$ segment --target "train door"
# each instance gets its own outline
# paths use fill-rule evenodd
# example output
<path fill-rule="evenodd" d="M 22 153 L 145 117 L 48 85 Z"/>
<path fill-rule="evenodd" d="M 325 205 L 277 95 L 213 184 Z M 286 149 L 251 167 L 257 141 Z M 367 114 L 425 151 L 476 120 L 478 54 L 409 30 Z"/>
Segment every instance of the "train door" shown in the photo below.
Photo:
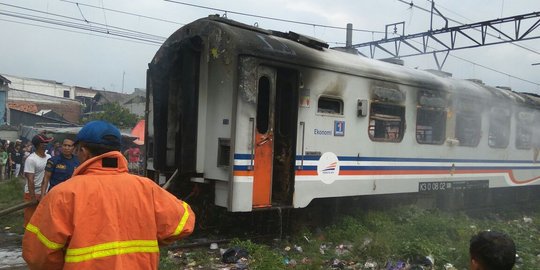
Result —
<path fill-rule="evenodd" d="M 274 129 L 275 89 L 276 73 L 274 69 L 260 65 L 257 72 L 258 76 L 257 91 L 256 123 L 255 132 L 254 168 L 253 191 L 253 208 L 271 206 L 271 201 L 272 174 L 273 156 L 273 146 L 274 142 L 273 137 Z"/>
<path fill-rule="evenodd" d="M 287 205 L 291 203 L 294 189 L 294 176 L 297 110 L 298 99 L 297 80 L 297 72 L 292 70 L 271 68 L 266 66 L 259 66 L 257 70 L 258 77 L 257 88 L 256 125 L 255 129 L 254 156 L 253 203 L 253 208 L 260 208 L 275 205 Z"/>

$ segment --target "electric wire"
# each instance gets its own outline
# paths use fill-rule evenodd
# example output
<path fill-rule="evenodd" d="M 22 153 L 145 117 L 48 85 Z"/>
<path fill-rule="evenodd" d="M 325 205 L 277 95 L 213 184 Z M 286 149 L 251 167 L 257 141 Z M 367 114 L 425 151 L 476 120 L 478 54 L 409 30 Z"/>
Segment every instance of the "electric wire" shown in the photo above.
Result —
<path fill-rule="evenodd" d="M 472 61 L 452 54 L 448 55 L 452 57 L 469 63 L 497 73 L 525 82 L 530 83 L 532 84 L 540 87 L 540 83 L 525 79 L 510 74 L 499 70 L 494 69 L 478 63 Z M 411 41 L 417 43 L 419 44 L 423 44 L 421 42 L 414 40 Z M 431 46 L 427 46 L 430 47 L 428 48 L 435 49 L 435 48 Z"/>
<path fill-rule="evenodd" d="M 71 30 L 63 28 L 49 26 L 18 21 L 6 19 L 1 19 L 0 17 L 0 21 L 2 21 L 19 24 L 48 29 L 63 31 L 72 33 L 88 35 L 98 37 L 111 39 L 141 44 L 155 46 L 159 46 L 159 44 L 140 41 L 129 39 L 117 37 L 109 35 L 103 35 L 86 32 L 78 31 Z"/>
<path fill-rule="evenodd" d="M 222 12 L 226 14 L 228 13 L 233 14 L 250 17 L 265 19 L 284 22 L 303 25 L 313 26 L 332 29 L 346 30 L 348 28 L 344 27 L 333 26 L 311 23 L 298 21 L 278 18 L 253 14 L 222 9 L 199 5 L 183 2 L 172 0 L 164 0 L 164 1 L 182 5 L 194 7 L 204 9 Z M 384 32 L 380 31 L 369 30 L 361 29 L 353 29 L 351 30 L 359 32 L 376 33 L 380 33 L 384 34 Z"/>
<path fill-rule="evenodd" d="M 101 33 L 102 34 L 108 34 L 125 38 L 128 38 L 136 40 L 158 44 L 162 44 L 165 40 L 164 38 L 156 39 L 155 37 L 149 36 L 135 35 L 130 32 L 116 30 L 112 31 L 109 31 L 101 27 L 97 27 L 89 25 L 70 22 L 55 19 L 51 19 L 43 17 L 32 15 L 27 14 L 23 14 L 15 12 L 8 13 L 0 10 L 0 15 L 1 15 L 23 19 L 60 26 Z"/>
<path fill-rule="evenodd" d="M 89 23 L 87 19 L 85 17 L 83 13 L 78 4 L 76 5 L 81 15 L 81 16 L 85 22 Z"/>
<path fill-rule="evenodd" d="M 104 8 L 104 5 L 103 0 L 101 0 L 102 8 L 103 13 L 104 17 L 105 26 L 108 32 L 108 27 L 107 23 L 108 25 L 107 21 L 106 12 Z"/>
<path fill-rule="evenodd" d="M 24 7 L 20 6 L 3 3 L 0 3 L 2 5 L 10 7 L 24 10 L 43 14 L 50 15 L 62 18 L 80 22 L 102 26 L 106 26 L 104 24 L 91 21 L 86 21 L 76 18 L 59 14 L 51 13 Z M 160 40 L 165 40 L 165 37 L 163 37 L 138 31 L 128 29 L 120 27 L 113 26 L 109 26 L 108 28 L 123 32 L 123 35 L 131 35 L 137 38 L 144 38 Z M 5 11 L 8 12 L 12 12 L 19 15 L 32 16 L 38 17 L 42 19 L 52 21 L 58 19 L 54 19 L 27 14 L 14 12 L 15 11 Z M 72 22 L 57 20 L 67 24 L 71 23 L 76 24 Z"/>
<path fill-rule="evenodd" d="M 68 3 L 76 4 L 78 6 L 83 6 L 97 9 L 101 9 L 112 12 L 128 15 L 135 16 L 147 19 L 164 22 L 170 23 L 172 24 L 185 25 L 185 23 L 182 23 L 174 21 L 144 15 L 135 13 L 128 12 L 120 10 L 102 7 L 87 4 L 66 0 L 60 0 L 60 1 Z"/>

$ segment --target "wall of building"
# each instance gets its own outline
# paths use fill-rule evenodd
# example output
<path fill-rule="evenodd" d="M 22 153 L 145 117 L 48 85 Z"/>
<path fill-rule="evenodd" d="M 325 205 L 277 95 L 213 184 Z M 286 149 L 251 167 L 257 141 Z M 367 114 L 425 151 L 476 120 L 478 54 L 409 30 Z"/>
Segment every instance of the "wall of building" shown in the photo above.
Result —
<path fill-rule="evenodd" d="M 74 99 L 75 97 L 75 90 L 74 88 L 55 81 L 49 80 L 42 80 L 30 78 L 26 78 L 8 75 L 3 74 L 3 76 L 11 81 L 10 88 L 13 89 L 20 90 L 47 95 L 58 97 Z"/>
<path fill-rule="evenodd" d="M 72 123 L 79 123 L 82 104 L 78 101 L 70 99 L 51 96 L 24 91 L 11 89 L 8 93 L 8 107 L 10 108 L 35 114 L 41 110 L 52 110 L 63 117 L 63 118 Z M 13 115 L 9 119 L 14 120 Z M 14 122 L 9 124 L 14 125 Z"/>

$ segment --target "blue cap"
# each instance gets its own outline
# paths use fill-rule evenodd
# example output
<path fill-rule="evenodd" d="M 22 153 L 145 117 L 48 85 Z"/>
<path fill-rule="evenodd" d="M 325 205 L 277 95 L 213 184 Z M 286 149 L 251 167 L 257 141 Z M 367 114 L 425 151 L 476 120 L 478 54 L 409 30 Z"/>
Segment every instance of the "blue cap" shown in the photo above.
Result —
<path fill-rule="evenodd" d="M 112 146 L 118 147 L 121 146 L 121 135 L 119 130 L 113 125 L 105 121 L 99 120 L 87 122 L 79 132 L 76 137 L 75 143 L 82 142 Z"/>

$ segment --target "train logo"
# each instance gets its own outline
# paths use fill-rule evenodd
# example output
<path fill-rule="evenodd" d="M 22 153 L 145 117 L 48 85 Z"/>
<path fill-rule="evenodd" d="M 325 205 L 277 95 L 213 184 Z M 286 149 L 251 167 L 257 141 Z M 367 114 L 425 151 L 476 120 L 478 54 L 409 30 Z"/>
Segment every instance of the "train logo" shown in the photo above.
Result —
<path fill-rule="evenodd" d="M 320 157 L 317 168 L 318 175 L 324 184 L 332 184 L 336 180 L 339 173 L 339 161 L 337 157 L 334 153 L 330 152 L 326 152 Z"/>

